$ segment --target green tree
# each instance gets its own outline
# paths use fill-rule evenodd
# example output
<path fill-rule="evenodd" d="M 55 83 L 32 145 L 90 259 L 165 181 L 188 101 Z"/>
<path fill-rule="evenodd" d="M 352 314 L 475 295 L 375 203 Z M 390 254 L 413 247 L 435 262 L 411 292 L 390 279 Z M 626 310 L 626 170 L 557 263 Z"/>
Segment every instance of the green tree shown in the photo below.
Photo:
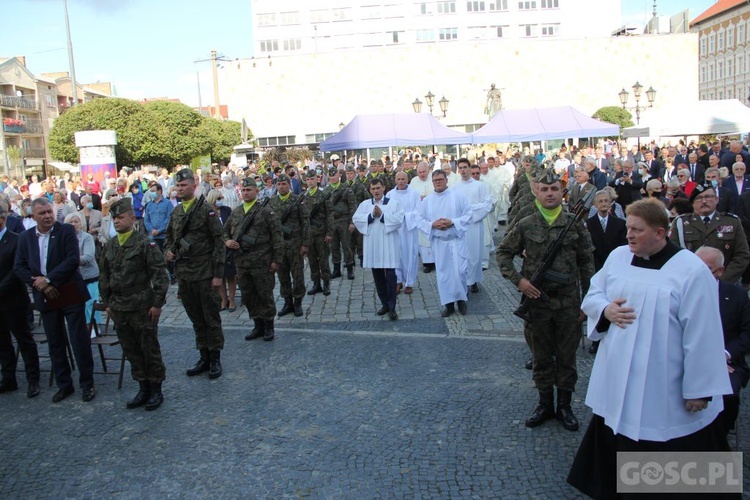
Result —
<path fill-rule="evenodd" d="M 620 135 L 622 133 L 623 128 L 634 126 L 631 113 L 621 107 L 613 106 L 607 106 L 599 109 L 591 116 L 594 118 L 606 122 L 619 125 L 620 129 Z"/>
<path fill-rule="evenodd" d="M 224 121 L 211 118 L 203 118 L 203 122 L 196 132 L 208 140 L 209 146 L 202 154 L 210 154 L 213 162 L 229 161 L 233 152 L 233 147 L 241 143 L 241 123 L 233 121 Z M 252 137 L 252 133 L 248 131 L 248 138 Z"/>
<path fill-rule="evenodd" d="M 158 145 L 158 164 L 172 168 L 176 165 L 189 163 L 191 159 L 208 153 L 211 149 L 214 138 L 203 133 L 201 127 L 207 119 L 203 117 L 196 111 L 182 103 L 166 101 L 151 101 L 144 104 L 145 109 L 150 112 L 158 131 L 159 140 Z"/>

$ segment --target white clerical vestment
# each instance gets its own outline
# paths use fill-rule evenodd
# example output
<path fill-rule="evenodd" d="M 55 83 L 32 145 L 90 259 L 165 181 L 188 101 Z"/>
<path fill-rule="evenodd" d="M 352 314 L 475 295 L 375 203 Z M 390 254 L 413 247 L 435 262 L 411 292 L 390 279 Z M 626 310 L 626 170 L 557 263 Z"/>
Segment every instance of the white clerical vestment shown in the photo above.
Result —
<path fill-rule="evenodd" d="M 494 232 L 497 227 L 496 208 L 500 190 L 496 188 L 500 185 L 496 182 L 493 186 L 493 177 L 496 181 L 496 175 L 482 175 L 479 180 L 486 184 L 490 194 L 491 200 L 491 210 L 487 217 L 483 220 L 484 238 L 484 246 L 482 258 L 482 269 L 489 269 L 489 257 L 491 252 L 495 250 L 494 240 L 493 238 Z"/>
<path fill-rule="evenodd" d="M 509 193 L 514 181 L 515 173 L 515 166 L 509 161 L 504 164 L 496 166 L 494 170 L 497 171 L 501 186 L 501 193 L 496 208 L 496 214 L 498 221 L 507 221 L 508 212 L 511 202 Z"/>
<path fill-rule="evenodd" d="M 419 249 L 418 238 L 419 232 L 417 228 L 419 221 L 418 207 L 421 201 L 420 195 L 408 185 L 405 190 L 393 189 L 387 195 L 388 198 L 397 202 L 403 211 L 404 217 L 403 223 L 399 229 L 399 236 L 401 251 L 401 259 L 400 264 L 396 269 L 397 281 L 405 286 L 413 286 L 417 278 L 418 256 Z"/>
<path fill-rule="evenodd" d="M 418 241 L 419 247 L 419 252 L 421 256 L 423 264 L 431 264 L 435 262 L 433 254 L 430 245 L 429 237 L 419 231 Z M 428 176 L 426 180 L 422 180 L 418 177 L 416 177 L 411 180 L 409 186 L 419 194 L 421 199 L 423 199 L 428 195 L 435 191 L 430 177 Z"/>
<path fill-rule="evenodd" d="M 485 183 L 471 178 L 466 181 L 461 181 L 452 188 L 466 197 L 471 205 L 471 221 L 466 233 L 466 241 L 468 249 L 468 259 L 467 284 L 471 285 L 482 282 L 482 264 L 484 252 L 485 231 L 484 221 L 492 208 L 491 196 Z"/>
<path fill-rule="evenodd" d="M 438 290 L 441 304 L 447 304 L 466 299 L 467 276 L 468 266 L 468 252 L 466 242 L 466 233 L 471 223 L 472 214 L 471 205 L 465 196 L 453 189 L 449 188 L 440 193 L 434 192 L 423 199 L 419 206 L 420 221 L 418 230 L 429 236 L 432 249 L 435 258 Z M 452 219 L 453 226 L 444 230 L 432 228 L 432 223 L 441 218 Z"/>
<path fill-rule="evenodd" d="M 586 402 L 614 433 L 636 440 L 663 441 L 691 434 L 709 425 L 723 409 L 722 395 L 732 393 L 728 374 L 715 280 L 706 265 L 690 251 L 679 251 L 658 270 L 632 265 L 633 255 L 627 245 L 616 249 L 611 253 L 604 266 L 592 279 L 590 288 L 581 306 L 588 317 L 588 337 L 593 340 L 601 340 L 590 378 Z M 613 324 L 603 333 L 596 332 L 596 326 L 608 304 L 618 298 L 626 298 L 625 307 L 635 308 L 636 320 L 623 329 Z M 685 399 L 713 397 L 706 409 L 698 412 L 686 412 Z"/>
<path fill-rule="evenodd" d="M 364 200 L 358 207 L 352 219 L 354 225 L 363 236 L 363 268 L 390 269 L 396 269 L 400 263 L 399 229 L 403 222 L 404 217 L 402 209 L 397 202 L 384 196 L 379 203 L 372 199 Z M 382 211 L 380 217 L 375 218 L 371 215 L 376 204 Z"/>

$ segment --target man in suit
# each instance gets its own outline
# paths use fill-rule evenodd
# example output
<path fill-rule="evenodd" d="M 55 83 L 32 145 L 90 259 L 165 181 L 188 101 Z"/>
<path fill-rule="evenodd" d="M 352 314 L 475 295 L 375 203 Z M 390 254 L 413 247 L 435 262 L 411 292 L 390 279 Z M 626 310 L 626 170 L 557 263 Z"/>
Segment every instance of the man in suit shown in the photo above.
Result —
<path fill-rule="evenodd" d="M 747 383 L 750 378 L 750 369 L 745 358 L 746 354 L 750 351 L 750 299 L 745 289 L 720 280 L 724 271 L 724 257 L 721 251 L 713 248 L 703 247 L 697 251 L 696 255 L 702 259 L 717 280 L 720 303 L 720 312 L 725 345 L 725 351 L 730 381 L 732 386 L 733 394 L 724 396 L 724 411 L 718 416 L 727 434 L 733 427 L 739 411 L 740 391 Z"/>
<path fill-rule="evenodd" d="M 707 144 L 701 144 L 696 151 L 698 159 L 698 163 L 704 167 L 704 170 L 709 168 L 709 159 L 711 155 L 708 154 L 709 150 Z"/>
<path fill-rule="evenodd" d="M 603 189 L 607 184 L 607 175 L 603 172 L 597 169 L 595 159 L 591 158 L 586 158 L 583 163 L 583 168 L 588 174 L 589 178 L 588 182 L 592 184 L 598 190 Z"/>
<path fill-rule="evenodd" d="M 14 267 L 15 274 L 26 284 L 32 286 L 35 306 L 40 311 L 58 391 L 51 400 L 56 404 L 75 392 L 66 347 L 66 330 L 79 372 L 79 382 L 84 403 L 93 400 L 95 395 L 92 357 L 89 332 L 86 324 L 84 306 L 90 296 L 79 271 L 79 256 L 78 241 L 73 226 L 56 222 L 52 205 L 43 197 L 34 200 L 31 205 L 32 213 L 37 226 L 22 233 L 19 238 Z"/>
<path fill-rule="evenodd" d="M 735 213 L 737 201 L 743 193 L 750 191 L 750 179 L 746 174 L 746 167 L 744 163 L 740 162 L 733 163 L 733 165 L 731 170 L 733 175 L 731 175 L 722 182 L 722 189 L 731 194 L 732 202 L 726 207 L 726 211 L 733 213 Z"/>
<path fill-rule="evenodd" d="M 705 168 L 702 163 L 698 162 L 698 155 L 695 153 L 690 153 L 686 162 L 687 167 L 690 171 L 690 176 L 692 180 L 699 184 L 703 184 L 705 181 Z"/>
<path fill-rule="evenodd" d="M 606 175 L 611 171 L 612 167 L 609 161 L 605 155 L 601 147 L 597 147 L 595 151 L 595 155 L 596 155 L 594 159 L 597 167 L 600 171 Z"/>
<path fill-rule="evenodd" d="M 569 195 L 568 202 L 568 206 L 571 207 L 575 206 L 578 201 L 582 199 L 592 190 L 596 189 L 594 185 L 589 182 L 589 174 L 584 168 L 577 168 L 574 174 L 575 181 L 570 183 L 568 189 Z"/>
<path fill-rule="evenodd" d="M 32 335 L 27 315 L 30 303 L 26 288 L 21 280 L 14 274 L 13 269 L 17 247 L 18 235 L 6 227 L 7 213 L 0 210 L 0 277 L 0 336 L 0 373 L 3 377 L 0 381 L 0 393 L 15 391 L 18 387 L 16 376 L 17 359 L 11 337 L 11 333 L 15 337 L 23 359 L 27 382 L 27 397 L 32 398 L 38 396 L 40 392 L 39 383 L 39 361 L 37 347 Z"/>
<path fill-rule="evenodd" d="M 653 153 L 649 150 L 644 151 L 644 163 L 648 166 L 648 170 L 651 178 L 662 180 L 664 179 L 665 171 L 665 166 L 663 162 L 653 157 Z"/>
<path fill-rule="evenodd" d="M 687 146 L 679 146 L 679 151 L 676 151 L 676 154 L 674 158 L 674 164 L 676 165 L 685 164 L 689 164 L 688 151 Z M 692 168 L 691 170 L 691 174 L 694 180 L 696 179 L 694 175 L 692 175 Z M 697 160 L 697 154 L 696 156 L 696 162 Z"/>
<path fill-rule="evenodd" d="M 642 197 L 640 190 L 643 188 L 643 184 L 641 175 L 633 170 L 633 165 L 630 161 L 623 164 L 623 170 L 616 175 L 614 180 L 610 182 L 610 186 L 614 188 L 617 194 L 617 198 L 623 209 L 633 202 L 641 199 Z"/>

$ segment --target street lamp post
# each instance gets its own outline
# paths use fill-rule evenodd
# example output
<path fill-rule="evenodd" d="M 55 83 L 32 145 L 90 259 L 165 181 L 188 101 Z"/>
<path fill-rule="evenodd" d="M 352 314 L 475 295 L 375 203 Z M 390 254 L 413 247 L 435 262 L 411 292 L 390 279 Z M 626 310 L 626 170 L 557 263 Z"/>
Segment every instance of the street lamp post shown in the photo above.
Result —
<path fill-rule="evenodd" d="M 444 96 L 438 101 L 438 104 L 442 113 L 442 117 L 447 117 L 447 112 L 448 106 L 450 101 Z M 436 96 L 429 91 L 426 96 L 425 94 L 425 99 L 431 115 L 433 114 L 434 100 Z M 416 98 L 412 103 L 412 106 L 415 113 L 421 113 L 423 102 Z"/>
<path fill-rule="evenodd" d="M 627 105 L 629 94 L 624 88 L 618 93 L 619 98 L 622 105 L 623 109 L 633 109 L 636 113 L 636 124 L 640 125 L 640 116 L 641 110 L 646 108 L 640 106 L 640 102 L 642 95 L 643 86 L 637 81 L 632 87 L 635 100 L 635 107 L 628 107 Z M 648 108 L 653 107 L 653 103 L 655 99 L 656 91 L 653 87 L 651 87 L 646 91 L 646 95 L 648 102 Z M 638 146 L 640 150 L 640 137 L 638 137 Z"/>

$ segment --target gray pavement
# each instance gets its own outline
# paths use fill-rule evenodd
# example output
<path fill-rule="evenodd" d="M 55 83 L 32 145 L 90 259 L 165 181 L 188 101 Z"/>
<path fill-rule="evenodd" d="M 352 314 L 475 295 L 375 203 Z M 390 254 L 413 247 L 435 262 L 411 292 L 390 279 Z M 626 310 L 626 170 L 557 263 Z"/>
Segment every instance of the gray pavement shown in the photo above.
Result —
<path fill-rule="evenodd" d="M 41 397 L 28 401 L 23 390 L 0 397 L 1 491 L 2 498 L 36 497 L 73 498 L 89 497 L 268 498 L 575 498 L 581 497 L 563 481 L 584 431 L 567 432 L 554 420 L 532 430 L 522 424 L 537 401 L 529 373 L 521 367 L 528 356 L 520 320 L 511 315 L 519 296 L 499 275 L 493 261 L 479 293 L 470 295 L 468 315 L 440 319 L 434 273 L 421 274 L 413 295 L 399 295 L 398 322 L 375 316 L 378 305 L 370 272 L 355 268 L 356 280 L 334 279 L 330 296 L 305 297 L 305 316 L 279 319 L 275 342 L 243 341 L 251 323 L 244 308 L 221 314 L 225 325 L 224 376 L 211 382 L 207 377 L 186 378 L 184 372 L 196 359 L 192 330 L 172 287 L 159 332 L 168 372 L 164 405 L 154 413 L 123 408 L 138 389 L 127 373 L 123 390 L 117 390 L 117 377 L 97 375 L 97 398 L 91 403 L 80 402 L 80 392 L 58 405 L 50 402 L 54 389 L 44 386 Z M 582 404 L 593 358 L 579 350 L 580 378 L 573 408 L 585 427 L 592 413 Z M 750 446 L 747 401 L 741 408 L 741 448 Z M 745 467 L 745 486 L 750 492 L 750 468 Z"/>

